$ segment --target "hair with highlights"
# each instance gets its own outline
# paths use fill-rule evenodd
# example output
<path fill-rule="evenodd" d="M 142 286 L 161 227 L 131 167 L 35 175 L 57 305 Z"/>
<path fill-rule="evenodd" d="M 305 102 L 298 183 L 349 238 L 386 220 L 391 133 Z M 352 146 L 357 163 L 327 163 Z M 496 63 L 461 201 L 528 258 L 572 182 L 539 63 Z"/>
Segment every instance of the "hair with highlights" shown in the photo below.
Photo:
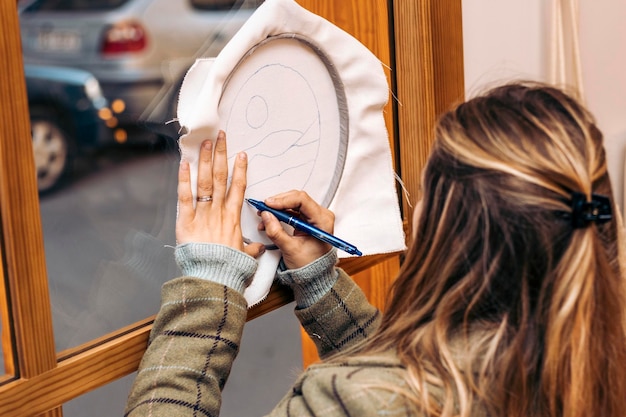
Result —
<path fill-rule="evenodd" d="M 536 83 L 518 82 L 501 86 L 468 101 L 443 115 L 436 127 L 435 142 L 423 176 L 423 195 L 415 236 L 391 292 L 382 325 L 361 353 L 372 353 L 394 348 L 407 368 L 411 397 L 429 416 L 470 416 L 476 409 L 493 416 L 623 417 L 626 406 L 626 324 L 625 271 L 620 267 L 618 241 L 621 232 L 607 168 L 602 136 L 589 112 L 571 96 L 558 89 Z M 614 215 L 611 221 L 573 228 L 571 201 L 574 191 L 591 198 L 592 193 L 610 197 Z"/>

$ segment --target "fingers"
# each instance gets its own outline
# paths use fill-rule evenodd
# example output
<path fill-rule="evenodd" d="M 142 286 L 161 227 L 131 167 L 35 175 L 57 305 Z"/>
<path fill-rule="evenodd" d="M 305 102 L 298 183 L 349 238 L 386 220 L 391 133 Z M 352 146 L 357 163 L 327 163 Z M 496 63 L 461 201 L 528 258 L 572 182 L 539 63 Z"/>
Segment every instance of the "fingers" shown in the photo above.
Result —
<path fill-rule="evenodd" d="M 213 196 L 213 185 L 212 150 L 213 146 L 211 140 L 207 140 L 202 143 L 200 150 L 198 170 L 197 193 L 197 197 L 206 197 Z"/>
<path fill-rule="evenodd" d="M 269 206 L 281 210 L 289 209 L 299 212 L 299 217 L 311 224 L 316 226 L 327 232 L 332 233 L 334 226 L 334 214 L 329 210 L 323 207 L 310 197 L 306 192 L 298 190 L 294 190 L 276 195 L 265 200 L 265 203 Z"/>
<path fill-rule="evenodd" d="M 265 252 L 265 247 L 266 246 L 261 243 L 256 242 L 245 245 L 243 249 L 245 253 L 252 257 L 257 258 Z"/>
<path fill-rule="evenodd" d="M 177 190 L 178 194 L 178 208 L 179 212 L 178 217 L 181 221 L 187 222 L 191 217 L 192 219 L 194 214 L 193 201 L 193 197 L 191 189 L 190 172 L 189 162 L 185 161 L 181 161 L 178 173 L 178 186 Z"/>
<path fill-rule="evenodd" d="M 275 216 L 269 212 L 265 211 L 261 213 L 261 218 L 263 223 L 263 227 L 265 231 L 268 238 L 280 248 L 284 251 L 288 250 L 289 246 L 292 245 L 292 238 L 284 229 L 281 224 Z"/>
<path fill-rule="evenodd" d="M 264 230 L 269 239 L 280 248 L 282 255 L 283 262 L 288 269 L 296 269 L 309 264 L 319 258 L 332 249 L 330 245 L 306 234 L 295 234 L 292 236 L 285 231 L 276 217 L 269 212 L 265 211 L 261 213 Z"/>
<path fill-rule="evenodd" d="M 217 137 L 213 158 L 212 176 L 213 186 L 213 198 L 214 204 L 222 204 L 225 198 L 227 189 L 228 173 L 226 138 L 224 131 L 220 130 Z"/>
<path fill-rule="evenodd" d="M 228 199 L 227 203 L 230 209 L 240 211 L 243 204 L 243 202 L 247 184 L 247 170 L 248 162 L 247 155 L 241 151 L 235 158 L 231 183 L 228 193 Z"/>

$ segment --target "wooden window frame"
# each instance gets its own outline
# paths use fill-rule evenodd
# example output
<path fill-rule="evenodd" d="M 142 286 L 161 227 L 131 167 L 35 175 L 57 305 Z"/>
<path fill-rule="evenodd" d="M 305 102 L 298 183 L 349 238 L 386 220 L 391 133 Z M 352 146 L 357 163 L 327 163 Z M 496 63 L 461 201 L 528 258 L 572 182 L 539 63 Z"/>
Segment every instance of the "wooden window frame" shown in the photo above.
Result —
<path fill-rule="evenodd" d="M 0 312 L 3 332 L 1 340 L 8 374 L 0 377 L 0 414 L 5 417 L 31 415 L 61 416 L 63 403 L 136 371 L 144 351 L 153 318 L 149 318 L 84 345 L 61 352 L 55 350 L 41 220 L 30 134 L 30 130 L 16 1 L 4 0 L 0 3 L 0 118 L 0 296 Z M 357 38 L 372 50 L 390 70 L 388 75 L 396 101 L 392 100 L 386 110 L 386 120 L 394 150 L 394 156 L 406 190 L 415 199 L 419 194 L 420 171 L 429 152 L 433 125 L 438 114 L 452 103 L 462 99 L 464 95 L 461 16 L 461 0 L 297 0 L 305 7 L 325 17 Z M 341 266 L 355 276 L 374 304 L 383 308 L 386 290 L 401 263 L 398 253 L 343 261 Z M 292 301 L 290 293 L 280 286 L 274 286 L 267 301 L 250 310 L 248 319 L 252 319 Z M 403 198 L 405 229 L 409 237 L 412 206 Z M 304 346 L 305 364 L 316 355 Z"/>

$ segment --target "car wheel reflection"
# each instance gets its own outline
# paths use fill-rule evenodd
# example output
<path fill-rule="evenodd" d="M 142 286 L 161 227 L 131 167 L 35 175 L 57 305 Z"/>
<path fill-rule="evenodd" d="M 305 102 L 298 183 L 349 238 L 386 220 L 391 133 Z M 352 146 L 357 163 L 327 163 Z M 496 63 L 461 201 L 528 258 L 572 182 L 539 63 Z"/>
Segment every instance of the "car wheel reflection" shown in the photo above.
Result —
<path fill-rule="evenodd" d="M 52 190 L 61 185 L 67 177 L 69 171 L 71 160 L 70 144 L 69 137 L 62 126 L 50 115 L 45 110 L 39 109 L 31 109 L 31 130 L 38 189 L 41 194 Z"/>

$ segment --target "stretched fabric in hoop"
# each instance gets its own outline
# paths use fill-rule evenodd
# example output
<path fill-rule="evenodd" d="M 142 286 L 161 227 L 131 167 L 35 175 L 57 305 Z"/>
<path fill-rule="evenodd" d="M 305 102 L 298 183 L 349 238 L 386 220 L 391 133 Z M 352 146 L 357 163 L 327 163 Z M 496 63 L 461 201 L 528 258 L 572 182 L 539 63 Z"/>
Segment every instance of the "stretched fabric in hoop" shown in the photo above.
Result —
<path fill-rule="evenodd" d="M 226 131 L 230 165 L 237 152 L 247 151 L 249 158 L 247 198 L 262 200 L 272 195 L 293 189 L 304 190 L 336 214 L 335 235 L 355 245 L 366 255 L 400 251 L 406 249 L 388 137 L 382 112 L 389 96 L 389 88 L 380 61 L 357 40 L 321 17 L 309 12 L 291 0 L 266 0 L 215 59 L 198 59 L 187 73 L 179 96 L 178 119 L 185 132 L 179 142 L 182 156 L 191 163 L 192 191 L 196 190 L 198 152 L 202 140 L 215 138 L 219 129 Z M 250 307 L 265 299 L 273 280 L 280 258 L 279 250 L 268 250 L 259 259 L 259 269 L 245 295 Z M 242 214 L 242 227 L 245 238 L 271 244 L 265 235 L 257 230 L 259 219 L 254 209 L 245 205 Z M 340 251 L 339 257 L 350 256 Z"/>

